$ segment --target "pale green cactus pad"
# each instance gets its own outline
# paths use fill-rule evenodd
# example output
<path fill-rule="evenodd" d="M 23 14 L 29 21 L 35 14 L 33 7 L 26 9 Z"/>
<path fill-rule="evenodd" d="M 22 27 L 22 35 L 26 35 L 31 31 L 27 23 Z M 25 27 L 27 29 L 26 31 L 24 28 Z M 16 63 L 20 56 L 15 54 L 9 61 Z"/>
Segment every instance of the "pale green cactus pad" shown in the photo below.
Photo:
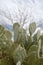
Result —
<path fill-rule="evenodd" d="M 19 29 L 20 25 L 18 23 L 14 23 L 13 25 L 14 33 L 14 39 L 15 41 L 14 42 L 18 41 L 19 33 Z"/>
<path fill-rule="evenodd" d="M 33 34 L 35 32 L 36 28 L 36 24 L 37 23 L 34 22 L 30 23 L 29 28 L 30 35 L 31 34 Z"/>
<path fill-rule="evenodd" d="M 16 62 L 20 61 L 23 62 L 24 58 L 25 60 L 26 54 L 26 50 L 19 45 L 14 51 L 12 54 L 14 61 Z"/>

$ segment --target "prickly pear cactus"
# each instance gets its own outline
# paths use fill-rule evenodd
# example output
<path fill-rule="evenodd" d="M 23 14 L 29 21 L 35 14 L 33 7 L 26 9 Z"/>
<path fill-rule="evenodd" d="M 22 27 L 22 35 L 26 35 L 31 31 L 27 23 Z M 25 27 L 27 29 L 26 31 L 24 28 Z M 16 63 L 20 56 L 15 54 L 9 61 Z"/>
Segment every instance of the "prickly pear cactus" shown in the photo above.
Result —
<path fill-rule="evenodd" d="M 14 23 L 13 25 L 14 33 L 14 42 L 17 42 L 18 41 L 19 33 L 19 29 L 20 25 L 18 23 Z"/>
<path fill-rule="evenodd" d="M 25 48 L 24 48 L 19 45 L 13 52 L 12 54 L 14 61 L 14 62 L 18 62 L 19 61 L 23 62 L 23 60 L 24 60 L 26 56 L 26 52 Z"/>
<path fill-rule="evenodd" d="M 36 24 L 37 23 L 34 22 L 30 23 L 29 28 L 29 32 L 31 36 L 35 31 L 36 29 Z"/>
<path fill-rule="evenodd" d="M 33 33 L 35 32 L 36 29 L 36 25 L 35 22 L 32 23 L 29 25 L 29 33 L 30 33 L 30 35 L 28 35 L 26 34 L 26 30 L 20 28 L 20 25 L 18 23 L 14 23 L 14 25 L 13 25 L 13 30 L 14 30 L 14 42 L 11 39 L 12 38 L 12 35 L 10 31 L 4 29 L 4 27 L 0 25 L 0 65 L 22 65 L 23 64 L 23 65 L 36 65 L 37 64 L 37 65 L 43 65 L 43 47 L 42 47 L 43 46 L 43 35 L 40 36 L 40 32 L 39 31 L 36 33 L 36 35 L 32 36 Z M 41 53 L 41 58 L 38 57 L 38 49 L 40 52 Z M 39 40 L 41 39 L 41 45 L 40 45 Z M 41 50 L 40 50 L 40 46 L 41 46 Z M 18 41 L 19 41 L 19 44 L 18 44 Z M 20 36 L 22 37 L 20 38 Z M 19 39 L 19 40 L 18 39 Z M 12 43 L 13 43 L 13 44 Z"/>

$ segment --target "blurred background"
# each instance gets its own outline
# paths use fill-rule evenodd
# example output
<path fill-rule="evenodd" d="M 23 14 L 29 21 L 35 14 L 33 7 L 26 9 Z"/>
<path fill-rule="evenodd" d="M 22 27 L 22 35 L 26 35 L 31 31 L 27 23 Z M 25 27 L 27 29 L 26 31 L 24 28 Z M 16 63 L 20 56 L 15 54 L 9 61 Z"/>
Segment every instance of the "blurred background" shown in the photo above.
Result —
<path fill-rule="evenodd" d="M 43 0 L 0 0 L 0 24 L 4 25 L 6 28 L 12 31 L 13 29 L 12 25 L 14 24 L 12 23 L 18 22 L 18 23 L 23 22 L 25 17 L 26 17 L 26 21 L 25 19 L 26 23 L 24 26 L 25 29 L 28 28 L 29 23 L 33 22 L 34 20 L 36 22 L 37 26 L 41 28 L 42 31 L 43 27 Z M 21 20 L 21 21 L 20 22 L 20 20 Z M 23 23 L 21 23 L 21 24 L 22 24 Z"/>

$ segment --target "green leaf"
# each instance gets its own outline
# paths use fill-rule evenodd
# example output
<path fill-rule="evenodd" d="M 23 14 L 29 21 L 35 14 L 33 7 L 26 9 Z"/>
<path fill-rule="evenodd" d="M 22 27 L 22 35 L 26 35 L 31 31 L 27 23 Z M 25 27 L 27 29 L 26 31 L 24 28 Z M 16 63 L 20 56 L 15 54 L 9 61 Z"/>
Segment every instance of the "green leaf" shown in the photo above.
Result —
<path fill-rule="evenodd" d="M 35 31 L 36 29 L 36 24 L 37 23 L 34 22 L 30 23 L 29 28 L 29 32 L 31 36 Z"/>

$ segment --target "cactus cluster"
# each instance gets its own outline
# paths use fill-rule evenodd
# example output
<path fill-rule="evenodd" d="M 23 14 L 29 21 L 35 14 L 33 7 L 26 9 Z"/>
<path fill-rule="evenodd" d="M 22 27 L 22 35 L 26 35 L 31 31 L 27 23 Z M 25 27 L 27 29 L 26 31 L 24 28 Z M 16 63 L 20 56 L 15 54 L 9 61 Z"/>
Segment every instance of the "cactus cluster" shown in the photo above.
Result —
<path fill-rule="evenodd" d="M 36 34 L 34 34 L 37 28 L 36 28 L 36 23 L 35 22 L 30 23 L 30 25 L 29 25 L 29 29 L 28 29 L 30 35 L 29 35 L 26 33 L 26 30 L 24 28 L 20 28 L 20 24 L 16 23 L 13 24 L 13 30 L 14 30 L 14 41 L 11 40 L 12 37 L 12 33 L 11 33 L 12 32 L 4 28 L 2 25 L 0 25 L 0 65 L 36 65 L 37 64 L 37 65 L 43 65 L 43 34 L 41 35 L 40 31 L 37 31 L 37 33 Z M 34 34 L 34 35 L 33 34 Z"/>

